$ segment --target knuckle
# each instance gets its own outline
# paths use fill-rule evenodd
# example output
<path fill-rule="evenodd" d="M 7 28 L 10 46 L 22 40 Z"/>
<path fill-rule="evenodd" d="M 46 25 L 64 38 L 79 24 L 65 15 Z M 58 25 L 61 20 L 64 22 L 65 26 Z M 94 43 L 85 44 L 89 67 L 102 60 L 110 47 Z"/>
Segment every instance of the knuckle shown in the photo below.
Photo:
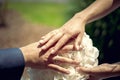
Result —
<path fill-rule="evenodd" d="M 73 31 L 69 29 L 63 28 L 62 31 L 65 35 L 66 34 L 70 35 L 74 32 Z"/>
<path fill-rule="evenodd" d="M 50 51 L 54 50 L 54 47 L 51 47 L 51 49 L 50 47 L 48 51 Z"/>
<path fill-rule="evenodd" d="M 45 44 L 45 47 L 48 48 L 49 46 L 49 44 Z"/>

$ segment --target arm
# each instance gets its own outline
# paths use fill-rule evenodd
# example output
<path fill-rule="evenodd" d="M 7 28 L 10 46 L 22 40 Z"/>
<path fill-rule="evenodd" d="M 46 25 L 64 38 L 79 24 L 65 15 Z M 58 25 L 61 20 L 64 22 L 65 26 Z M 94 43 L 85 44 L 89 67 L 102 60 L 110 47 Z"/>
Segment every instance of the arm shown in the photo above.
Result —
<path fill-rule="evenodd" d="M 44 53 L 46 52 L 42 52 L 40 48 L 38 46 L 39 43 L 37 42 L 30 44 L 26 46 L 19 48 L 14 48 L 4 49 L 0 49 L 0 80 L 20 80 L 21 77 L 24 69 L 24 67 L 29 67 L 41 69 L 51 68 L 51 69 L 64 73 L 69 73 L 69 71 L 67 69 L 63 68 L 58 65 L 54 64 L 55 61 L 63 62 L 64 63 L 66 62 L 72 64 L 78 64 L 78 62 L 74 61 L 74 60 L 58 56 L 52 55 L 52 57 L 49 53 L 48 55 L 49 49 L 48 52 L 47 51 L 45 55 Z M 73 48 L 72 44 L 71 46 L 67 46 L 62 49 L 61 50 L 61 51 L 72 50 Z"/>
<path fill-rule="evenodd" d="M 100 80 L 112 77 L 120 76 L 120 63 L 115 63 L 113 64 L 102 64 L 98 66 L 93 68 L 89 68 L 79 67 L 77 68 L 79 72 L 80 71 L 81 73 L 81 71 L 85 73 L 90 75 L 91 76 L 89 80 Z"/>
<path fill-rule="evenodd" d="M 77 64 L 80 62 L 74 61 L 74 60 L 63 57 L 58 56 L 49 54 L 49 51 L 52 49 L 50 49 L 47 51 L 41 51 L 41 48 L 38 46 L 39 42 L 35 42 L 35 43 L 30 44 L 26 46 L 20 48 L 21 52 L 22 51 L 25 61 L 25 66 L 28 67 L 36 68 L 40 69 L 44 69 L 48 68 L 64 73 L 68 73 L 70 72 L 66 69 L 56 64 L 53 63 L 57 61 L 59 61 L 57 62 L 68 63 L 73 64 Z M 65 52 L 69 50 L 73 50 L 73 46 L 72 45 L 68 45 L 64 47 L 59 51 L 57 51 L 57 53 L 61 53 L 61 50 L 63 53 L 63 51 Z"/>
<path fill-rule="evenodd" d="M 13 48 L 9 49 L 0 49 L 0 79 L 3 80 L 19 80 L 23 72 L 25 64 L 23 56 L 21 50 L 18 48 Z"/>
<path fill-rule="evenodd" d="M 42 46 L 42 50 L 46 50 L 50 47 L 52 46 L 53 49 L 50 52 L 50 54 L 53 54 L 66 44 L 71 40 L 74 40 L 74 47 L 76 50 L 80 50 L 80 45 L 82 40 L 82 36 L 83 36 L 85 30 L 85 26 L 86 24 L 91 22 L 102 17 L 106 15 L 115 9 L 119 6 L 120 0 L 96 0 L 95 2 L 82 11 L 78 13 L 77 13 L 67 22 L 60 28 L 52 31 L 47 34 L 48 35 L 43 36 L 41 40 L 40 41 L 40 45 Z"/>
<path fill-rule="evenodd" d="M 96 0 L 95 2 L 88 7 L 82 11 L 76 14 L 78 17 L 84 16 L 82 18 L 86 20 L 87 22 L 85 23 L 90 23 L 103 17 L 107 15 L 119 7 L 120 7 L 120 0 Z"/>

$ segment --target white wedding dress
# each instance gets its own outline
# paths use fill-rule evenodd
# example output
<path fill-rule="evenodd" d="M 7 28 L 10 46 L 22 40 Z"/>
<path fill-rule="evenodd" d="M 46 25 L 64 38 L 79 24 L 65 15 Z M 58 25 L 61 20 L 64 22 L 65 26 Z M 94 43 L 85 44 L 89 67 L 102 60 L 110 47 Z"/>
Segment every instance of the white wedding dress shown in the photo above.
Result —
<path fill-rule="evenodd" d="M 61 66 L 65 68 L 70 70 L 70 74 L 66 75 L 67 74 L 60 73 L 50 69 L 41 70 L 29 68 L 26 70 L 28 75 L 29 75 L 29 78 L 25 78 L 23 74 L 23 76 L 21 80 L 87 80 L 89 77 L 89 75 L 81 72 L 77 72 L 74 66 L 75 65 L 63 64 L 57 63 Z M 91 68 L 97 66 L 98 64 L 98 58 L 97 60 L 99 53 L 99 52 L 97 48 L 93 46 L 92 40 L 90 39 L 89 34 L 88 36 L 85 32 L 83 38 L 81 45 L 84 47 L 81 51 L 70 51 L 67 53 L 59 55 L 57 56 L 63 56 L 76 60 L 80 61 L 80 64 L 78 65 L 85 67 Z"/>

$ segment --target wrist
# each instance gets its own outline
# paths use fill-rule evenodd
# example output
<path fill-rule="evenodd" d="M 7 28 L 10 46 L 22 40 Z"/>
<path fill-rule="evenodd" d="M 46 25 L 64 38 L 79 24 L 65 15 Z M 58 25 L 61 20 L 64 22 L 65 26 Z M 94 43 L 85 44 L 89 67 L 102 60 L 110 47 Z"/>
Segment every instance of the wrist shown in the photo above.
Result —
<path fill-rule="evenodd" d="M 109 73 L 107 77 L 106 75 L 106 78 L 113 77 L 120 76 L 120 65 L 117 63 L 113 63 L 115 64 L 106 64 L 106 66 L 108 69 L 108 71 L 105 71 Z"/>
<path fill-rule="evenodd" d="M 36 43 L 32 43 L 26 46 L 20 48 L 21 52 L 22 51 L 24 58 L 25 62 L 25 66 L 28 67 L 34 66 L 33 65 L 34 63 L 35 65 L 38 59 L 40 51 L 42 50 L 38 48 L 38 46 L 39 42 L 34 42 Z"/>
<path fill-rule="evenodd" d="M 88 20 L 88 18 L 83 11 L 82 12 L 76 13 L 73 18 L 78 19 L 82 22 L 86 24 L 87 24 Z"/>
<path fill-rule="evenodd" d="M 20 50 L 21 50 L 24 57 L 25 62 L 25 66 L 27 66 L 27 64 L 30 60 L 28 56 L 28 51 L 25 47 L 21 47 Z"/>
<path fill-rule="evenodd" d="M 114 71 L 112 72 L 116 73 L 116 76 L 120 76 L 120 62 L 118 62 L 111 65 L 115 66 Z"/>

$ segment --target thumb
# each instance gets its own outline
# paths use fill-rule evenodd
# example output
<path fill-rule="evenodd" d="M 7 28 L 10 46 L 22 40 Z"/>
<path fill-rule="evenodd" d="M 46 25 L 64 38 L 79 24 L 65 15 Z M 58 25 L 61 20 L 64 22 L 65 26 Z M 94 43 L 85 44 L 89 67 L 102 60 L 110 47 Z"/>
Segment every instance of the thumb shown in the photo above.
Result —
<path fill-rule="evenodd" d="M 84 73 L 89 74 L 89 79 L 87 80 L 101 80 L 100 77 L 98 77 L 101 75 L 96 73 L 96 69 L 92 68 L 79 67 L 77 67 L 77 71 L 79 72 L 83 72 Z M 99 75 L 99 76 L 98 76 L 98 75 Z"/>
<path fill-rule="evenodd" d="M 80 33 L 77 37 L 75 41 L 74 48 L 75 46 L 75 50 L 80 50 L 81 49 L 80 45 L 82 41 L 83 33 Z"/>
<path fill-rule="evenodd" d="M 82 72 L 87 74 L 91 74 L 92 72 L 91 68 L 79 67 L 76 68 L 78 72 Z"/>
<path fill-rule="evenodd" d="M 74 50 L 73 45 L 66 45 L 60 50 L 65 51 L 69 51 Z"/>

